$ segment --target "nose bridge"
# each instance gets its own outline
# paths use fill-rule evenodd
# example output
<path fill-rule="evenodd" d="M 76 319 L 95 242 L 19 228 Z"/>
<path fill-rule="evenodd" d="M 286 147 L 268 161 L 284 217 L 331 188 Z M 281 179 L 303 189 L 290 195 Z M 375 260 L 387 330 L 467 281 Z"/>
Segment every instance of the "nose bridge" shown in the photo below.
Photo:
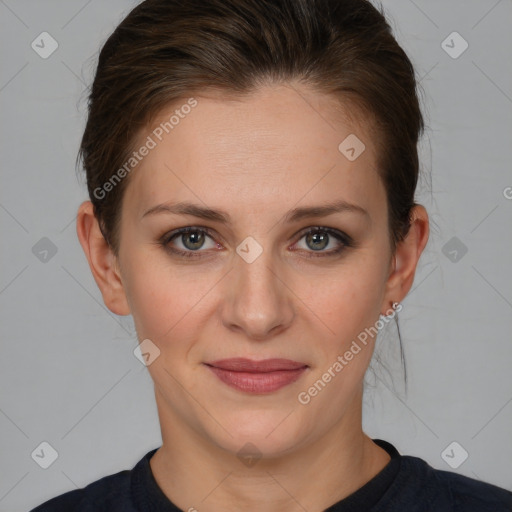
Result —
<path fill-rule="evenodd" d="M 277 264 L 273 259 L 272 254 L 270 249 L 262 250 L 260 255 L 249 261 L 240 256 L 235 266 L 235 271 L 238 277 L 239 283 L 242 287 L 239 291 L 241 293 L 250 292 L 249 295 L 256 296 L 260 294 L 268 295 L 269 301 L 278 292 L 275 281 L 279 281 L 276 270 Z M 250 247 L 250 242 L 239 246 L 241 252 L 249 247 L 249 252 L 256 250 L 252 247 Z M 245 292 L 243 288 L 248 288 Z"/>
<path fill-rule="evenodd" d="M 284 328 L 291 320 L 293 313 L 289 294 L 283 282 L 283 277 L 279 275 L 281 266 L 277 258 L 273 258 L 273 252 L 270 248 L 266 248 L 252 237 L 247 237 L 238 246 L 236 250 L 237 253 L 229 282 L 230 293 L 228 294 L 230 298 L 224 310 L 224 323 L 232 328 L 236 327 L 245 331 L 248 337 L 257 338 L 264 338 L 279 327 Z"/>

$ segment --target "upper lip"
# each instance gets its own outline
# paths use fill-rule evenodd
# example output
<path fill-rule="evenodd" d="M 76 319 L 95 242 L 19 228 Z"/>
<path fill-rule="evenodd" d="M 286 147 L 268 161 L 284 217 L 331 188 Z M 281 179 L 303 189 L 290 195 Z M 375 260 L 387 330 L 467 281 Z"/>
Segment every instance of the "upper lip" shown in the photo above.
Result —
<path fill-rule="evenodd" d="M 222 369 L 232 371 L 246 372 L 259 373 L 263 373 L 282 370 L 293 370 L 309 366 L 304 363 L 291 360 L 278 358 L 261 360 L 257 361 L 245 358 L 232 358 L 209 362 L 204 364 Z"/>

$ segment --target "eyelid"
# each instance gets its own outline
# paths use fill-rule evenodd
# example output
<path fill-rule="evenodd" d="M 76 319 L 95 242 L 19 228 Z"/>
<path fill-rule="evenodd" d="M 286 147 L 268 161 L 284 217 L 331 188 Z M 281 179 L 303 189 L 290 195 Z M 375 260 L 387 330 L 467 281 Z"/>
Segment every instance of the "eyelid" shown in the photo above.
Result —
<path fill-rule="evenodd" d="M 304 236 L 320 232 L 326 233 L 337 240 L 341 246 L 336 249 L 332 249 L 328 251 L 321 251 L 305 250 L 304 252 L 308 253 L 310 257 L 334 256 L 339 255 L 348 248 L 356 247 L 353 239 L 344 232 L 338 229 L 320 225 L 306 227 L 298 233 L 296 234 L 297 240 L 294 245 L 298 243 Z"/>
<path fill-rule="evenodd" d="M 318 231 L 321 232 L 325 232 L 339 237 L 348 243 L 351 241 L 351 237 L 339 229 L 321 225 L 310 226 L 305 228 L 298 232 L 295 236 L 299 237 L 299 240 L 303 236 L 309 233 L 313 233 Z"/>
<path fill-rule="evenodd" d="M 217 243 L 217 238 L 224 239 L 210 228 L 202 226 L 187 226 L 164 233 L 159 239 L 159 243 L 167 247 L 173 239 L 177 238 L 181 235 L 191 232 L 200 232 L 211 238 L 213 242 Z M 187 252 L 207 252 L 199 250 L 197 251 L 184 251 Z M 176 252 L 180 252 L 182 250 L 177 249 Z"/>

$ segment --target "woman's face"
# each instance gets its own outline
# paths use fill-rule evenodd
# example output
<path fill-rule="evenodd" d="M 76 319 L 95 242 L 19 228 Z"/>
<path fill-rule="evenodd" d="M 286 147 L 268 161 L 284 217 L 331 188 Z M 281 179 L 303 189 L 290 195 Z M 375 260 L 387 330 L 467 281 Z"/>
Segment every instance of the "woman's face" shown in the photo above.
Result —
<path fill-rule="evenodd" d="M 278 454 L 309 444 L 334 427 L 357 420 L 362 380 L 374 347 L 370 335 L 364 345 L 361 333 L 374 325 L 397 297 L 388 296 L 387 282 L 392 266 L 385 189 L 377 174 L 374 144 L 365 124 L 349 124 L 333 98 L 300 87 L 267 86 L 237 101 L 220 96 L 195 96 L 197 105 L 180 110 L 186 99 L 161 113 L 161 117 L 139 137 L 141 146 L 151 138 L 155 144 L 134 168 L 123 200 L 120 233 L 119 274 L 140 341 L 149 339 L 144 349 L 151 354 L 148 369 L 154 381 L 160 416 L 170 430 L 182 428 L 235 453 L 249 441 L 263 453 Z M 301 370 L 252 375 L 212 369 L 207 363 L 234 358 L 256 360 L 285 359 L 300 363 Z M 170 212 L 175 204 L 193 204 L 197 211 L 215 211 L 216 215 L 196 215 Z M 168 133 L 157 128 L 179 109 L 179 114 Z M 334 213 L 317 215 L 325 206 L 347 204 Z M 191 233 L 164 237 L 184 227 L 193 228 Z M 316 235 L 307 232 L 322 227 Z"/>

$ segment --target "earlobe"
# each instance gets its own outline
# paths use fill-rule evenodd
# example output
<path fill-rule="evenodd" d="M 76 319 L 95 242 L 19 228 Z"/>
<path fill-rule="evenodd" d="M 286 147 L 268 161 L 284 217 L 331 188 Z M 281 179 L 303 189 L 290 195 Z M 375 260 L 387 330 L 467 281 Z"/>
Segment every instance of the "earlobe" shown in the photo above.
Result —
<path fill-rule="evenodd" d="M 119 271 L 119 267 L 117 259 L 102 234 L 97 220 L 94 214 L 94 209 L 93 204 L 89 201 L 84 201 L 78 209 L 76 229 L 78 238 L 87 259 L 94 278 L 101 292 L 105 304 L 109 310 L 118 315 L 129 315 L 130 311 L 121 279 Z"/>
<path fill-rule="evenodd" d="M 423 251 L 428 241 L 429 235 L 429 226 L 428 215 L 424 207 L 420 205 L 416 205 L 413 210 L 412 215 L 411 225 L 405 238 L 397 245 L 394 257 L 394 264 L 390 272 L 386 286 L 386 291 L 384 301 L 381 307 L 385 310 L 389 310 L 389 305 L 395 302 L 400 303 L 408 293 L 413 283 L 418 262 Z"/>

